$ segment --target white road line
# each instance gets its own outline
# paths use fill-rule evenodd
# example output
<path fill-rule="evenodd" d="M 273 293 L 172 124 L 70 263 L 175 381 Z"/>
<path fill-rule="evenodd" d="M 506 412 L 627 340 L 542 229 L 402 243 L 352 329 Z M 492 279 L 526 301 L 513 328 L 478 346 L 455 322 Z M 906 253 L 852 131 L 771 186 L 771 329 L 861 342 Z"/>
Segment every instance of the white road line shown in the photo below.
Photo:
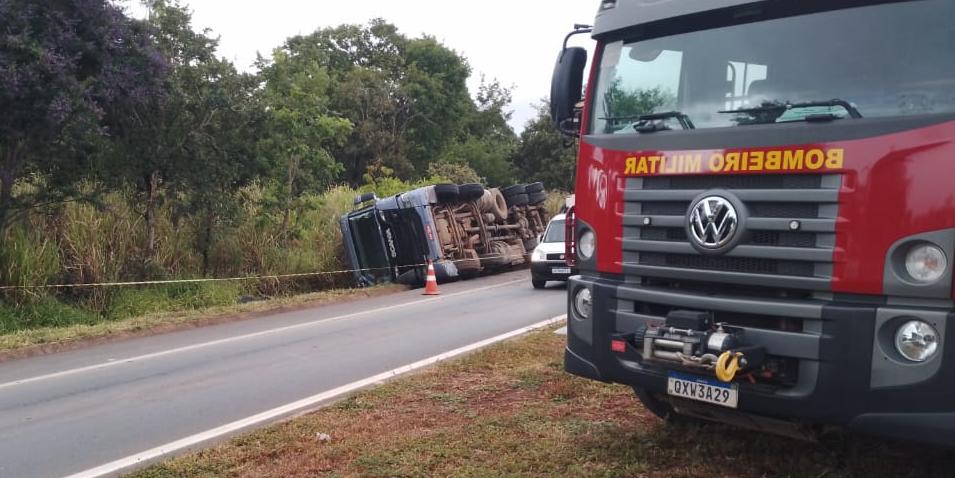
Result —
<path fill-rule="evenodd" d="M 440 296 L 425 296 L 420 299 L 409 302 L 382 307 L 293 325 L 211 341 L 123 359 L 111 359 L 105 362 L 17 380 L 4 383 L 0 383 L 0 390 L 20 385 L 116 366 L 199 349 L 288 331 L 333 322 L 365 315 L 417 305 L 475 293 L 523 282 L 527 279 L 521 279 Z"/>
<path fill-rule="evenodd" d="M 340 396 L 424 367 L 539 329 L 550 326 L 566 319 L 566 314 L 434 356 L 373 376 L 294 402 L 196 434 L 93 468 L 71 475 L 66 478 L 96 478 L 112 474 L 180 450 L 188 448 L 218 437 L 239 431 L 246 428 L 300 411 Z"/>

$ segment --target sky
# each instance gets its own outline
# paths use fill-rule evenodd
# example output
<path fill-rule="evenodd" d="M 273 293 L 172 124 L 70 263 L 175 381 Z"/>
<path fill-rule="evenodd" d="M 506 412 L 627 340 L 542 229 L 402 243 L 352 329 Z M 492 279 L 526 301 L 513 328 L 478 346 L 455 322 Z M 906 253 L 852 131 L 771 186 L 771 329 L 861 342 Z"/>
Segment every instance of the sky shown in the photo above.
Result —
<path fill-rule="evenodd" d="M 198 30 L 208 28 L 220 39 L 219 54 L 232 62 L 240 69 L 250 72 L 257 52 L 267 55 L 291 36 L 310 33 L 317 29 L 347 23 L 366 24 L 371 18 L 380 17 L 397 26 L 402 33 L 413 38 L 427 33 L 467 58 L 472 69 L 469 87 L 473 96 L 482 74 L 512 88 L 513 97 L 511 126 L 519 133 L 525 123 L 535 115 L 533 105 L 549 94 L 552 69 L 564 37 L 576 23 L 592 24 L 599 0 L 488 0 L 467 2 L 448 0 L 180 0 L 193 11 L 193 26 Z M 573 45 L 592 46 L 588 36 L 578 36 Z M 126 3 L 132 15 L 141 15 L 142 8 Z"/>

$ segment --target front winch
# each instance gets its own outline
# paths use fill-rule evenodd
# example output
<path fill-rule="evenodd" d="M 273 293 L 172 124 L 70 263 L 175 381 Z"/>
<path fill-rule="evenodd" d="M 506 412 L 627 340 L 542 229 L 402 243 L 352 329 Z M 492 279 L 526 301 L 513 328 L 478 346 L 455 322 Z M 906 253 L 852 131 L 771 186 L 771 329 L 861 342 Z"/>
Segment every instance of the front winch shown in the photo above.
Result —
<path fill-rule="evenodd" d="M 725 382 L 731 382 L 740 371 L 761 366 L 765 354 L 763 348 L 745 345 L 744 329 L 734 328 L 721 323 L 714 323 L 712 315 L 705 312 L 674 310 L 669 313 L 664 324 L 656 327 L 648 327 L 642 334 L 637 334 L 637 347 L 642 346 L 644 360 L 677 364 L 687 368 L 713 371 L 717 378 Z"/>

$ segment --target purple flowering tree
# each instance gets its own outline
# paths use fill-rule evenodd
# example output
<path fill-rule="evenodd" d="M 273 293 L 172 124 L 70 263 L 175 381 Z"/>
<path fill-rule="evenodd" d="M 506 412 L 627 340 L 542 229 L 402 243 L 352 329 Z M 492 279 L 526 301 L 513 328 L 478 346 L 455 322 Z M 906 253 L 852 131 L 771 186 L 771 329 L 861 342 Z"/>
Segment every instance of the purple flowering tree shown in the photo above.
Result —
<path fill-rule="evenodd" d="M 96 172 L 97 145 L 110 133 L 103 125 L 114 101 L 144 99 L 161 91 L 157 79 L 163 75 L 163 60 L 148 47 L 148 41 L 119 8 L 104 0 L 68 0 L 53 2 L 37 0 L 5 0 L 0 3 L 0 150 L 0 231 L 4 230 L 21 214 L 41 205 L 76 199 L 79 194 L 76 185 Z"/>

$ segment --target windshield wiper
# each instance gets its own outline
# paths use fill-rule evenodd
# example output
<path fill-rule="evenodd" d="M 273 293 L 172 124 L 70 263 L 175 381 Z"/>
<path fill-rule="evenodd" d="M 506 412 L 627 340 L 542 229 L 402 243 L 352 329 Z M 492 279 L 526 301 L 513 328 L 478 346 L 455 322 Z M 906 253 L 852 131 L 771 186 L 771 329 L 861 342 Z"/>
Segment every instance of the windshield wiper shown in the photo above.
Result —
<path fill-rule="evenodd" d="M 732 110 L 722 110 L 717 112 L 724 114 L 747 114 L 753 117 L 756 123 L 773 123 L 787 111 L 793 109 L 817 107 L 843 107 L 852 119 L 862 119 L 862 115 L 856 107 L 847 101 L 837 98 L 829 100 L 819 100 L 796 103 L 784 102 L 765 102 L 757 107 Z M 803 120 L 811 122 L 816 121 L 828 121 L 843 118 L 831 113 L 807 115 Z"/>
<path fill-rule="evenodd" d="M 638 115 L 600 118 L 600 119 L 613 122 L 624 121 L 633 121 L 633 128 L 640 133 L 651 133 L 672 130 L 665 122 L 670 119 L 676 119 L 684 130 L 695 129 L 695 126 L 689 116 L 679 111 L 670 111 L 668 112 L 654 113 Z"/>

